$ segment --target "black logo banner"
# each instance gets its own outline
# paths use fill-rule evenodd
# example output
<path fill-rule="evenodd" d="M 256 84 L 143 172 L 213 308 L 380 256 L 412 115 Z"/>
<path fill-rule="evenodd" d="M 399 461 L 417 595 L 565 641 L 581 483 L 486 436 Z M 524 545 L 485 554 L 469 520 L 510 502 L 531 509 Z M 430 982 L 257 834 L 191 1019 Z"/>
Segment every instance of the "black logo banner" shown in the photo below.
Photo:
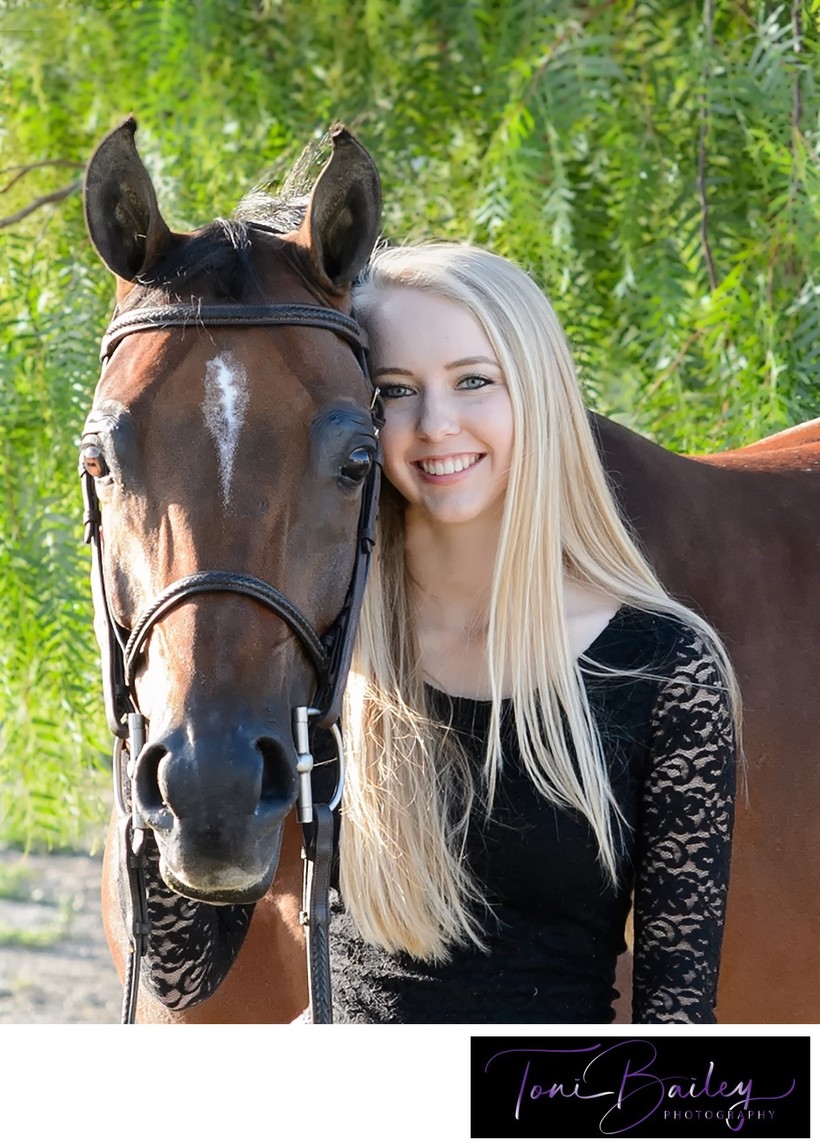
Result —
<path fill-rule="evenodd" d="M 471 1037 L 471 1138 L 599 1137 L 704 1138 L 808 1138 L 810 1134 L 810 1038 L 806 1036 L 636 1036 L 580 1037 Z"/>

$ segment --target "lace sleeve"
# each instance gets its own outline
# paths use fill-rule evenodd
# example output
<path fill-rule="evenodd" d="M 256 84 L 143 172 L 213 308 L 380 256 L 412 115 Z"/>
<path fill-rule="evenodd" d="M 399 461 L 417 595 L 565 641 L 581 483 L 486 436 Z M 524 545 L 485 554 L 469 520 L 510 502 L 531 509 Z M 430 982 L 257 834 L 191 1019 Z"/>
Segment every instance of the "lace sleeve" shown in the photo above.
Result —
<path fill-rule="evenodd" d="M 736 759 L 730 705 L 711 654 L 697 635 L 689 631 L 678 646 L 676 663 L 668 681 L 661 686 L 652 717 L 651 762 L 641 798 L 635 892 L 635 940 L 633 986 L 633 1023 L 715 1023 L 714 1010 L 725 912 L 733 821 Z"/>

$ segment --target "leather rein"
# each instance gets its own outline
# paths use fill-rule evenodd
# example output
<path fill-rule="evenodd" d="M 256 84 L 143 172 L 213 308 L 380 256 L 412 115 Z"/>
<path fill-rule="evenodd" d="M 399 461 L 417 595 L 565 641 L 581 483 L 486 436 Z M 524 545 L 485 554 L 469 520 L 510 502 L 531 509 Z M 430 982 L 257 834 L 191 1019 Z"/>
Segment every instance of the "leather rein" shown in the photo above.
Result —
<path fill-rule="evenodd" d="M 317 1024 L 333 1023 L 329 957 L 329 889 L 333 848 L 333 813 L 341 800 L 345 768 L 344 745 L 338 722 L 375 535 L 381 471 L 380 455 L 376 457 L 364 482 L 352 574 L 344 605 L 327 634 L 320 638 L 302 612 L 276 588 L 252 575 L 228 571 L 197 571 L 170 584 L 140 615 L 129 632 L 113 618 L 105 581 L 100 507 L 93 475 L 86 470 L 81 455 L 80 466 L 84 504 L 84 539 L 91 547 L 91 583 L 95 610 L 104 632 L 101 654 L 106 716 L 114 738 L 113 777 L 121 853 L 126 865 L 130 947 L 123 992 L 122 1024 L 135 1024 L 140 964 L 151 929 L 147 912 L 145 838 L 147 827 L 130 795 L 137 760 L 146 740 L 146 720 L 137 708 L 133 671 L 156 622 L 197 594 L 236 593 L 264 605 L 285 622 L 301 643 L 314 665 L 318 686 L 312 705 L 294 707 L 293 724 L 300 787 L 296 815 L 303 828 L 303 903 L 300 918 L 306 932 L 310 1022 Z M 114 318 L 102 339 L 100 358 L 104 366 L 121 340 L 132 334 L 170 328 L 286 326 L 307 326 L 331 331 L 349 343 L 372 390 L 371 413 L 376 439 L 384 422 L 377 388 L 371 385 L 365 355 L 367 338 L 355 319 L 332 308 L 301 304 L 171 306 L 136 308 Z M 314 764 L 309 733 L 313 725 L 330 730 L 336 743 L 337 789 L 328 802 L 313 802 L 311 780 Z"/>

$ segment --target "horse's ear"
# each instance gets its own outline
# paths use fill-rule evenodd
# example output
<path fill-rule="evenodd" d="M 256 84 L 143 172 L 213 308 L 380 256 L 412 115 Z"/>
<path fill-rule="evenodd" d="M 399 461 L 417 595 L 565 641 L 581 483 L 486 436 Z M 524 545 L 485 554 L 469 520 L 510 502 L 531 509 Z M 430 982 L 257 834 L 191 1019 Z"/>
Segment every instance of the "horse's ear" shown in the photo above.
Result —
<path fill-rule="evenodd" d="M 84 193 L 86 221 L 92 243 L 108 268 L 122 279 L 132 281 L 149 269 L 171 241 L 171 233 L 160 213 L 152 182 L 137 152 L 134 140 L 136 121 L 130 117 L 103 140 L 94 153 L 87 168 Z"/>
<path fill-rule="evenodd" d="M 381 190 L 378 172 L 370 155 L 343 125 L 337 124 L 331 129 L 332 155 L 319 176 L 312 192 L 302 234 L 308 240 L 315 271 L 337 288 L 349 285 L 366 263 L 378 238 L 381 213 Z"/>

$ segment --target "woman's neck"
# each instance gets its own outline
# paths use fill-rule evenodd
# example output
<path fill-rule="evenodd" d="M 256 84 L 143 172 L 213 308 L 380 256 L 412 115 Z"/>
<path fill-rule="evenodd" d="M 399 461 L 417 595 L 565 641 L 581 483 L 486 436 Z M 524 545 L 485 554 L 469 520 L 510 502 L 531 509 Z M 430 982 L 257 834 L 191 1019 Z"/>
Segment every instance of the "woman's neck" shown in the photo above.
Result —
<path fill-rule="evenodd" d="M 413 586 L 416 606 L 427 625 L 441 624 L 447 628 L 467 626 L 484 618 L 489 601 L 491 583 L 498 543 L 499 523 L 483 519 L 457 526 L 441 525 L 408 513 L 405 524 L 405 549 L 408 572 Z"/>
<path fill-rule="evenodd" d="M 412 588 L 412 602 L 421 669 L 427 681 L 452 695 L 477 698 L 490 697 L 487 658 L 487 621 L 494 564 L 498 546 L 499 527 L 482 519 L 461 526 L 444 526 L 408 513 L 405 523 L 406 560 Z M 563 604 L 570 655 L 577 659 L 607 626 L 622 603 L 611 595 L 597 591 L 570 578 L 563 579 Z M 505 679 L 500 685 L 506 696 L 512 682 Z"/>

